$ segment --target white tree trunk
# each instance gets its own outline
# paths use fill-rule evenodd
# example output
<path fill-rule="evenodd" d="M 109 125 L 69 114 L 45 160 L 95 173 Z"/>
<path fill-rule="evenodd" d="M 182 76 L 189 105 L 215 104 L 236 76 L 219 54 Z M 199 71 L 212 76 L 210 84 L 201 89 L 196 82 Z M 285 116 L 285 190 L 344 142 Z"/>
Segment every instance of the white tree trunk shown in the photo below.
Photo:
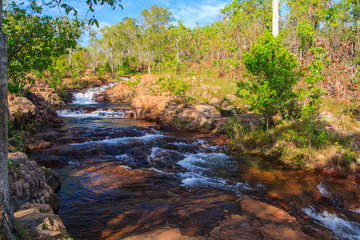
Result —
<path fill-rule="evenodd" d="M 272 32 L 275 37 L 278 36 L 279 32 L 279 0 L 273 0 L 273 11 L 272 28 Z"/>
<path fill-rule="evenodd" d="M 9 202 L 9 195 L 8 172 L 8 107 L 7 72 L 7 35 L 3 33 L 0 24 L 0 239 L 15 239 L 12 234 L 13 228 L 12 222 L 13 216 L 11 208 Z M 2 10 L 2 2 L 0 6 Z M 1 19 L 1 11 L 0 13 L 0 21 Z"/>

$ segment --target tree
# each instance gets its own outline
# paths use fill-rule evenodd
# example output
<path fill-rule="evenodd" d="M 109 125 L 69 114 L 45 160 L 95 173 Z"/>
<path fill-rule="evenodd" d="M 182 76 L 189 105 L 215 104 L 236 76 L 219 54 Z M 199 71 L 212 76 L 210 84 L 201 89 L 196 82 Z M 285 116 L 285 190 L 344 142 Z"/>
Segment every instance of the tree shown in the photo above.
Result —
<path fill-rule="evenodd" d="M 143 32 L 143 36 L 142 41 L 145 47 L 147 66 L 148 64 L 148 73 L 151 74 L 151 64 L 155 61 L 162 61 L 162 57 L 161 55 L 163 48 L 162 50 L 162 46 L 166 45 L 163 43 L 168 40 L 166 38 L 164 35 L 169 25 L 174 19 L 170 11 L 166 8 L 157 7 L 155 4 L 148 9 L 145 10 L 141 13 L 143 20 L 142 28 Z"/>
<path fill-rule="evenodd" d="M 4 12 L 3 25 L 3 31 L 9 36 L 8 49 L 8 88 L 10 92 L 19 92 L 27 82 L 25 75 L 33 70 L 41 72 L 48 68 L 51 64 L 54 58 L 58 58 L 60 55 L 67 54 L 68 49 L 75 48 L 76 42 L 80 37 L 83 22 L 76 20 L 71 21 L 66 17 L 61 17 L 53 18 L 49 16 L 42 16 L 26 13 L 26 11 L 15 6 L 8 9 Z M 26 40 L 31 38 L 31 41 Z"/>
<path fill-rule="evenodd" d="M 279 33 L 279 0 L 273 0 L 273 7 L 272 5 L 273 11 L 272 28 L 272 33 L 276 38 Z"/>
<path fill-rule="evenodd" d="M 8 38 L 2 29 L 3 21 L 3 0 L 0 0 L 0 238 L 5 239 L 15 239 L 12 234 L 13 230 L 13 226 L 12 222 L 13 216 L 9 202 L 8 170 L 8 92 L 7 69 L 8 71 L 7 60 Z M 102 5 L 107 4 L 115 9 L 116 5 L 121 7 L 117 0 L 85 0 L 88 6 L 90 11 L 94 13 L 94 6 L 98 4 Z M 70 5 L 64 3 L 60 6 L 64 8 L 66 13 L 74 12 L 77 16 L 77 11 Z M 30 9 L 38 11 L 36 12 L 41 13 L 42 7 L 37 5 L 35 0 L 30 1 Z M 49 0 L 48 2 L 44 2 L 44 6 L 50 6 L 54 7 L 60 5 L 61 1 L 53 1 Z M 94 24 L 98 25 L 94 15 L 89 19 L 90 24 Z"/>
<path fill-rule="evenodd" d="M 246 52 L 243 56 L 243 62 L 249 75 L 249 80 L 246 82 L 239 82 L 238 85 L 240 91 L 238 92 L 241 96 L 241 90 L 245 90 L 248 92 L 245 94 L 250 100 L 252 107 L 263 115 L 265 124 L 267 128 L 273 124 L 273 117 L 280 112 L 284 116 L 290 113 L 293 103 L 295 95 L 293 92 L 293 86 L 298 82 L 298 77 L 295 70 L 297 66 L 297 59 L 294 54 L 290 53 L 288 49 L 284 47 L 279 36 L 275 38 L 270 32 L 266 32 L 264 36 L 258 38 L 258 42 L 253 45 L 250 51 Z"/>

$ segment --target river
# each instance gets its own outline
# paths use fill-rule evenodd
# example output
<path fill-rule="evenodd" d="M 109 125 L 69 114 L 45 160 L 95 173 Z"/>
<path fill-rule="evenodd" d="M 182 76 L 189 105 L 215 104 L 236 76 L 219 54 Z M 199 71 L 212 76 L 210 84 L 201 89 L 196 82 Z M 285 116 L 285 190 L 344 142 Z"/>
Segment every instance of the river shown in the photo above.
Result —
<path fill-rule="evenodd" d="M 219 145 L 214 137 L 198 133 L 172 132 L 161 130 L 153 123 L 133 119 L 132 109 L 126 104 L 98 103 L 93 100 L 94 94 L 103 91 L 107 87 L 102 87 L 76 93 L 74 102 L 67 107 L 57 111 L 66 124 L 62 128 L 50 130 L 41 134 L 55 145 L 50 148 L 31 153 L 32 158 L 58 172 L 63 183 L 58 194 L 60 200 L 59 214 L 63 220 L 70 234 L 77 239 L 119 239 L 163 226 L 175 226 L 181 229 L 182 234 L 192 236 L 208 236 L 213 228 L 229 214 L 241 214 L 242 210 L 237 201 L 238 197 L 247 196 L 271 204 L 284 210 L 297 219 L 302 231 L 318 239 L 360 239 L 360 186 L 345 178 L 325 175 L 315 171 L 289 169 L 274 159 L 265 159 L 253 156 L 238 158 L 231 156 L 225 146 Z"/>

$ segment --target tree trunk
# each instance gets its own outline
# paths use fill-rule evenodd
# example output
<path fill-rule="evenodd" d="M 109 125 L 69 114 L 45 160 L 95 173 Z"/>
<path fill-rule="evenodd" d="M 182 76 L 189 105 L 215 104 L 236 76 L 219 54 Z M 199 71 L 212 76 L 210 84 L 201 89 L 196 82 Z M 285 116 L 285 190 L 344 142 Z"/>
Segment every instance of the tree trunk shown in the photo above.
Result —
<path fill-rule="evenodd" d="M 273 7 L 272 5 L 273 11 L 272 28 L 272 32 L 275 37 L 279 34 L 279 0 L 273 0 Z"/>
<path fill-rule="evenodd" d="M 7 35 L 3 33 L 0 24 L 0 239 L 15 239 L 12 234 L 13 228 L 12 224 L 13 216 L 12 211 L 9 204 L 9 196 L 8 173 L 8 111 L 7 68 Z M 2 8 L 2 4 L 0 4 L 1 10 Z M 1 20 L 1 13 L 0 18 Z"/>

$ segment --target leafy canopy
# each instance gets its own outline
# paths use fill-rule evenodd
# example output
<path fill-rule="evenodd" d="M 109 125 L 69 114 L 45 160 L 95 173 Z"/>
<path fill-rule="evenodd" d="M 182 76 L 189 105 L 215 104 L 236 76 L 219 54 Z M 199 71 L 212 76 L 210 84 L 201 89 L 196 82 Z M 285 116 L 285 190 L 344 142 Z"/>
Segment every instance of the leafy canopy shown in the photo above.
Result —
<path fill-rule="evenodd" d="M 280 112 L 285 115 L 290 113 L 292 104 L 295 99 L 295 95 L 293 91 L 293 86 L 298 82 L 298 76 L 296 71 L 297 65 L 297 59 L 295 55 L 289 52 L 289 50 L 283 46 L 282 41 L 280 37 L 275 37 L 267 30 L 263 36 L 259 37 L 257 43 L 253 44 L 252 49 L 243 55 L 243 62 L 246 68 L 248 79 L 247 81 L 238 83 L 239 90 L 238 94 L 248 96 L 253 108 L 260 111 L 263 115 L 267 126 L 273 122 L 273 116 Z M 246 94 L 241 94 L 242 90 L 246 90 Z"/>

